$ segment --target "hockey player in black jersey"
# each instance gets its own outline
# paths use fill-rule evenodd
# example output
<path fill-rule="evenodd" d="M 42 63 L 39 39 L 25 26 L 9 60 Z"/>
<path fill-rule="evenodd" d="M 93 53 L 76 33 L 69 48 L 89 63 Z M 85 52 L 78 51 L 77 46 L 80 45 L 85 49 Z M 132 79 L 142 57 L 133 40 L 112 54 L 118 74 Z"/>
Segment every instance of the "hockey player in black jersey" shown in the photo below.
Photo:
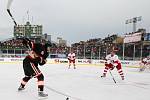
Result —
<path fill-rule="evenodd" d="M 47 47 L 45 45 L 41 44 L 36 44 L 29 40 L 23 40 L 23 44 L 30 49 L 28 53 L 28 54 L 23 61 L 23 67 L 25 76 L 22 80 L 20 85 L 18 89 L 18 91 L 21 91 L 25 89 L 25 86 L 28 81 L 34 77 L 35 78 L 37 78 L 38 82 L 38 96 L 41 97 L 46 97 L 49 95 L 47 94 L 46 94 L 42 91 L 44 91 L 44 77 L 42 73 L 38 67 L 38 65 L 42 65 L 41 66 L 45 64 L 46 63 L 46 59 L 48 56 Z"/>

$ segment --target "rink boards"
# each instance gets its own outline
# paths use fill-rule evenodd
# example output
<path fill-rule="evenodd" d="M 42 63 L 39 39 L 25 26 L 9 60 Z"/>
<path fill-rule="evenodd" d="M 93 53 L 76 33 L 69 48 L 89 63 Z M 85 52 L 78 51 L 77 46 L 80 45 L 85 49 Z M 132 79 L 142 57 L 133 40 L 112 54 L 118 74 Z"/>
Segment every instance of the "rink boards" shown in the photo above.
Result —
<path fill-rule="evenodd" d="M 88 66 L 90 65 L 91 67 L 96 66 L 103 67 L 105 62 L 104 60 L 100 60 L 86 59 L 76 59 L 76 63 L 77 65 Z M 22 62 L 24 58 L 0 58 L 0 63 L 17 63 L 15 64 L 19 63 L 23 63 Z M 141 62 L 139 61 L 131 61 L 123 60 L 125 61 L 121 61 L 123 67 L 131 67 L 136 68 L 140 67 L 139 63 Z M 47 64 L 68 64 L 68 59 L 64 59 L 57 58 L 53 59 L 47 59 Z"/>

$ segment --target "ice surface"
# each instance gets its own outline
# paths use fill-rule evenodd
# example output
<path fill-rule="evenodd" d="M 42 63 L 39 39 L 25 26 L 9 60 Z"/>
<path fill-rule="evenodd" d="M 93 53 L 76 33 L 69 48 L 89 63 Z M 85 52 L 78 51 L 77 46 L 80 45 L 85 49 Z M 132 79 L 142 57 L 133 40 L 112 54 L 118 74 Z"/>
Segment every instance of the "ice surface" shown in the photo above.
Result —
<path fill-rule="evenodd" d="M 45 77 L 45 92 L 49 94 L 49 96 L 47 100 L 66 100 L 67 97 L 69 97 L 69 100 L 150 100 L 150 73 L 148 72 L 138 72 L 138 69 L 134 68 L 127 68 L 123 67 L 123 70 L 125 74 L 125 79 L 123 82 L 115 69 L 112 72 L 117 82 L 117 84 L 114 83 L 109 73 L 107 73 L 107 77 L 105 78 L 100 78 L 100 75 L 101 77 L 103 71 L 103 67 L 91 66 L 89 65 L 85 66 L 79 65 L 81 66 L 77 66 L 77 69 L 73 69 L 73 67 L 70 69 L 67 68 L 68 65 L 62 64 L 47 64 L 39 67 L 43 73 Z M 37 94 L 37 80 L 33 78 L 33 79 L 29 81 L 27 85 L 25 90 L 21 92 L 18 92 L 17 89 L 19 87 L 21 79 L 24 77 L 23 71 L 22 64 L 5 64 L 0 63 L 1 70 L 0 75 L 0 98 L 7 100 L 36 100 L 38 99 Z"/>

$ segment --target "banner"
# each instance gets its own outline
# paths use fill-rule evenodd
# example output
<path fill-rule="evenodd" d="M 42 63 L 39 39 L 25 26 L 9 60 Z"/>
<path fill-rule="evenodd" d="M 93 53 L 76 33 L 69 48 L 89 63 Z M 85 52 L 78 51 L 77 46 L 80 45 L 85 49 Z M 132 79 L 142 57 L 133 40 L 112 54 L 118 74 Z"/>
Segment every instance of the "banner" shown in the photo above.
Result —
<path fill-rule="evenodd" d="M 88 65 L 91 66 L 89 65 L 103 66 L 104 68 L 105 64 L 105 60 L 98 60 L 84 59 L 76 59 L 76 64 L 79 65 L 77 64 L 81 65 L 85 65 L 83 64 Z M 0 58 L 0 63 L 23 63 L 23 59 L 25 58 Z M 125 61 L 121 60 L 121 63 L 123 67 L 140 67 L 139 63 L 142 61 L 129 61 L 123 60 Z M 47 64 L 68 64 L 68 59 L 62 59 L 57 58 L 53 59 L 47 59 Z"/>
<path fill-rule="evenodd" d="M 132 43 L 136 42 L 141 41 L 142 37 L 142 33 L 134 33 L 132 34 L 133 33 L 125 35 L 124 39 L 124 43 Z"/>

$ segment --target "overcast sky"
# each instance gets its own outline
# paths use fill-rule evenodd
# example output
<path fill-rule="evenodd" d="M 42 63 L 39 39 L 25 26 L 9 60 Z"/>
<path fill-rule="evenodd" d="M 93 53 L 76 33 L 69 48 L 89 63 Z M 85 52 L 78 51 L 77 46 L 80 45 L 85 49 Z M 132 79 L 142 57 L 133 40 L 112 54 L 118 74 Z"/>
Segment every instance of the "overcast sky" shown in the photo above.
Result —
<path fill-rule="evenodd" d="M 132 24 L 128 25 L 125 24 L 125 20 L 138 16 L 142 16 L 142 21 L 138 23 L 137 27 L 140 28 L 146 28 L 148 33 L 150 30 L 150 15 L 149 11 L 150 7 L 150 0 L 13 0 L 12 5 L 11 3 L 10 9 L 15 19 L 18 24 L 24 24 L 27 19 L 27 11 L 29 10 L 30 19 L 32 22 L 32 24 L 42 24 L 43 26 L 43 33 L 47 33 L 52 35 L 52 40 L 56 40 L 56 37 L 62 37 L 62 38 L 67 40 L 69 44 L 71 43 L 78 42 L 82 40 L 87 40 L 91 38 L 103 38 L 110 34 L 117 33 L 115 34 L 123 35 L 124 33 L 131 32 L 132 30 Z M 13 28 L 14 24 L 11 19 L 6 10 L 8 0 L 0 0 L 0 40 L 6 39 L 12 37 L 13 35 Z M 32 19 L 33 16 L 33 21 Z"/>

